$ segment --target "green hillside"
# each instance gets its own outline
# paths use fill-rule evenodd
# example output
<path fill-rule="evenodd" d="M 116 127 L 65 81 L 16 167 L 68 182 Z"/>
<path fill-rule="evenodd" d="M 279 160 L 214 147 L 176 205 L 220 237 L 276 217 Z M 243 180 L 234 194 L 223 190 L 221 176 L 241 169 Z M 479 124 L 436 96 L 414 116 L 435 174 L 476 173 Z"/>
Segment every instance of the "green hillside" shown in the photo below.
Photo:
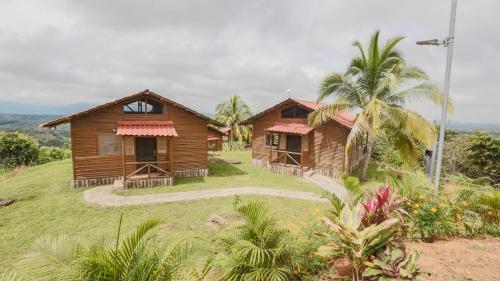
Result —
<path fill-rule="evenodd" d="M 9 132 L 19 132 L 30 136 L 37 140 L 42 146 L 55 146 L 60 147 L 69 141 L 70 135 L 69 125 L 63 125 L 56 128 L 58 129 L 41 128 L 38 126 L 42 123 L 57 118 L 57 115 L 36 115 L 14 114 L 0 114 L 0 131 Z"/>

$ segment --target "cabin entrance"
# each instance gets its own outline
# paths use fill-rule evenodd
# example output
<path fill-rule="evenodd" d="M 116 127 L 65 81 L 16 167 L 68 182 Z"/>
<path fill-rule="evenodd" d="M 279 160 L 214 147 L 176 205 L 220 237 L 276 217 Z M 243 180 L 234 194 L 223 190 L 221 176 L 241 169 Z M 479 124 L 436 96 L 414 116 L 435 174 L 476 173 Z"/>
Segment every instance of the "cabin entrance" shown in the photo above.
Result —
<path fill-rule="evenodd" d="M 299 135 L 286 135 L 286 151 L 291 152 L 287 158 L 286 156 L 286 164 L 296 165 L 300 165 L 296 163 L 301 163 L 301 136 Z"/>
<path fill-rule="evenodd" d="M 137 169 L 141 168 L 147 162 L 156 162 L 157 158 L 157 141 L 155 137 L 135 137 L 135 152 L 137 165 Z M 148 173 L 148 169 L 143 169 L 137 173 L 142 174 Z M 150 172 L 154 172 L 152 169 Z"/>

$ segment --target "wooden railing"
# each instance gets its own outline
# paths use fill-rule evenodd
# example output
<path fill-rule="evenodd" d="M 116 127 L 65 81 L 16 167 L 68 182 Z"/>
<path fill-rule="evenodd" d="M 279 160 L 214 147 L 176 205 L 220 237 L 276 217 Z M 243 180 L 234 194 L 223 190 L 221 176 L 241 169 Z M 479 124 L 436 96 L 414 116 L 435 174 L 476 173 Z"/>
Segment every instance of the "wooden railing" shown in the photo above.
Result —
<path fill-rule="evenodd" d="M 157 166 L 160 164 L 167 164 L 171 162 L 169 161 L 153 161 L 151 162 L 127 162 L 124 164 L 129 165 L 143 165 L 137 169 L 133 172 L 127 176 L 125 177 L 125 181 L 129 180 L 129 179 L 145 169 L 147 169 L 147 179 L 151 179 L 152 175 L 151 170 L 154 169 L 162 173 L 164 175 L 159 177 L 165 177 L 171 176 L 169 172 Z M 155 175 L 155 178 L 157 178 L 160 176 Z"/>
<path fill-rule="evenodd" d="M 270 152 L 270 163 L 272 163 L 277 164 L 275 163 L 281 164 L 285 166 L 290 165 L 302 167 L 302 164 L 291 156 L 294 155 L 299 155 L 302 161 L 302 153 L 276 149 L 271 149 Z M 287 160 L 289 159 L 291 160 L 293 164 L 289 164 Z M 276 154 L 276 158 L 273 158 L 273 153 L 275 152 Z M 284 159 L 283 163 L 280 162 L 281 159 Z"/>

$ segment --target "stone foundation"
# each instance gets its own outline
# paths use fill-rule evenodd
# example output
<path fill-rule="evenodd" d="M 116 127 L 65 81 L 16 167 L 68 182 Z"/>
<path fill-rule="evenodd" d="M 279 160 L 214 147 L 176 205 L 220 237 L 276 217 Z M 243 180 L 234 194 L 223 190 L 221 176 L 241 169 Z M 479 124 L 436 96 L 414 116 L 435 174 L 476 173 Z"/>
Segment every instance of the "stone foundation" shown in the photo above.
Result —
<path fill-rule="evenodd" d="M 106 185 L 113 184 L 115 180 L 120 180 L 122 179 L 121 175 L 116 177 L 106 177 L 91 179 L 84 179 L 72 180 L 71 183 L 71 187 L 77 188 L 82 187 L 88 187 L 93 186 Z"/>
<path fill-rule="evenodd" d="M 292 175 L 302 177 L 304 172 L 304 169 L 300 167 L 289 166 L 277 165 L 270 164 L 268 169 L 272 172 L 274 173 L 278 173 L 288 175 Z"/>
<path fill-rule="evenodd" d="M 208 176 L 208 169 L 196 169 L 198 170 L 194 170 L 176 171 L 174 173 L 174 177 L 177 178 L 181 178 L 200 177 L 204 177 Z"/>
<path fill-rule="evenodd" d="M 169 177 L 165 178 L 158 178 L 144 179 L 130 180 L 126 182 L 126 188 L 143 188 L 159 186 L 170 186 L 174 185 L 174 178 L 172 177 Z"/>
<path fill-rule="evenodd" d="M 269 170 L 274 173 L 278 173 L 288 175 L 292 175 L 302 177 L 306 171 L 310 170 L 310 169 L 306 167 L 304 168 L 292 166 L 275 165 L 271 164 L 266 160 L 258 159 L 252 159 L 250 164 L 257 166 L 265 168 Z M 335 178 L 339 178 L 341 176 L 341 172 L 333 170 L 314 168 L 312 171 L 315 173 L 329 177 Z"/>
<path fill-rule="evenodd" d="M 333 170 L 331 170 L 323 169 L 316 168 L 312 170 L 314 173 L 329 177 L 334 178 L 340 178 L 341 174 L 340 172 Z"/>

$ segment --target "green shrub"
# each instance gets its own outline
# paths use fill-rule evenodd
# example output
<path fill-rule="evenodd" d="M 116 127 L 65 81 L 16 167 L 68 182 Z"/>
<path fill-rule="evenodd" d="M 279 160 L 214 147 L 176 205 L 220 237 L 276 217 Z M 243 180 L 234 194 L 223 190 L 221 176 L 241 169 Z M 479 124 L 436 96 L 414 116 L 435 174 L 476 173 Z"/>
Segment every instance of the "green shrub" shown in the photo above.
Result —
<path fill-rule="evenodd" d="M 466 147 L 467 155 L 468 170 L 466 174 L 470 177 L 475 178 L 487 176 L 491 178 L 496 183 L 500 182 L 500 137 L 496 137 L 488 134 L 487 132 L 476 131 L 474 135 L 468 137 L 468 142 Z"/>
<path fill-rule="evenodd" d="M 49 147 L 43 146 L 39 148 L 39 156 L 37 162 L 39 164 L 44 164 L 49 162 L 61 160 L 69 158 L 71 155 L 71 151 L 68 149 L 61 148 L 55 147 Z"/>
<path fill-rule="evenodd" d="M 39 145 L 35 140 L 28 136 L 18 133 L 0 133 L 0 161 L 1 168 L 6 169 L 11 169 L 23 165 L 33 165 L 37 163 L 39 155 Z"/>

